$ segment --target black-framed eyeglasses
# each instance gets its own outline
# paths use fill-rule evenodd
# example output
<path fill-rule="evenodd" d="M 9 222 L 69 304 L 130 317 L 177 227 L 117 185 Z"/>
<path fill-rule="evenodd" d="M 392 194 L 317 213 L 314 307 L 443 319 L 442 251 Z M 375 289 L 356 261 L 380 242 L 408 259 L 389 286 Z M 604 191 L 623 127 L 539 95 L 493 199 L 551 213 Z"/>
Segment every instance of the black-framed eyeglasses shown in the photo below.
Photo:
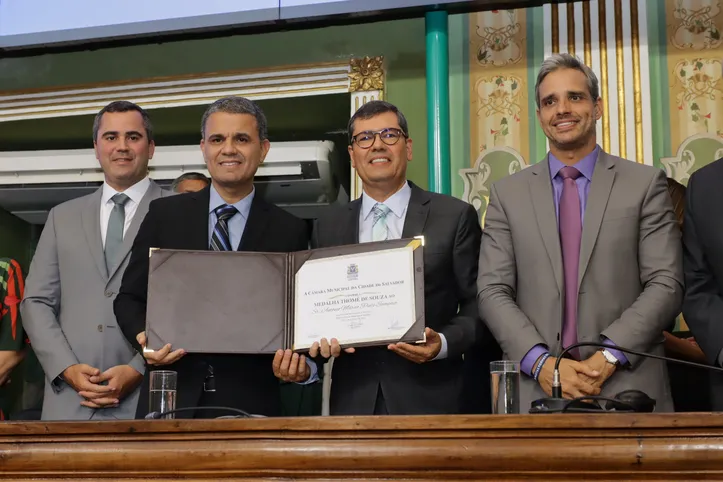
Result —
<path fill-rule="evenodd" d="M 365 149 L 372 147 L 375 141 L 375 138 L 378 134 L 380 139 L 384 144 L 391 146 L 396 144 L 401 138 L 405 138 L 407 137 L 402 130 L 395 128 L 386 128 L 378 131 L 364 131 L 359 133 L 352 137 L 352 145 L 355 141 L 360 148 Z"/>

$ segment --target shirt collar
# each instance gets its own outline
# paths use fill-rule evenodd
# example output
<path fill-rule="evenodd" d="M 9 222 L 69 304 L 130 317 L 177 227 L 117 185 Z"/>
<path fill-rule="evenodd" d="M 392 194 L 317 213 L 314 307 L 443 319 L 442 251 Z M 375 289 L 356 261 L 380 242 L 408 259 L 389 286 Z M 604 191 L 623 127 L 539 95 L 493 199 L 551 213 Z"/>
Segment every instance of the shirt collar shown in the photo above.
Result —
<path fill-rule="evenodd" d="M 401 188 L 384 202 L 382 203 L 386 206 L 389 207 L 392 213 L 398 218 L 402 217 L 408 205 L 411 198 L 411 188 L 408 182 L 405 182 Z M 362 195 L 362 219 L 366 219 L 373 208 L 378 202 L 371 197 L 364 191 Z"/>
<path fill-rule="evenodd" d="M 594 169 L 600 149 L 600 147 L 596 145 L 595 149 L 589 154 L 573 165 L 588 181 L 592 180 Z M 562 168 L 567 166 L 558 159 L 551 153 L 549 155 L 549 165 L 551 178 L 554 179 Z"/>
<path fill-rule="evenodd" d="M 133 203 L 139 204 L 150 186 L 150 178 L 146 177 L 145 178 L 123 191 L 122 192 L 128 196 Z M 119 191 L 117 191 L 105 182 L 104 181 L 102 188 L 103 188 L 101 198 L 101 205 L 108 203 L 112 197 L 119 193 Z"/>
<path fill-rule="evenodd" d="M 239 201 L 233 204 L 244 219 L 248 219 L 248 217 L 253 199 L 255 195 L 255 187 L 253 187 L 251 193 Z M 210 191 L 209 208 L 209 214 L 219 207 L 227 204 L 220 195 L 211 183 Z"/>

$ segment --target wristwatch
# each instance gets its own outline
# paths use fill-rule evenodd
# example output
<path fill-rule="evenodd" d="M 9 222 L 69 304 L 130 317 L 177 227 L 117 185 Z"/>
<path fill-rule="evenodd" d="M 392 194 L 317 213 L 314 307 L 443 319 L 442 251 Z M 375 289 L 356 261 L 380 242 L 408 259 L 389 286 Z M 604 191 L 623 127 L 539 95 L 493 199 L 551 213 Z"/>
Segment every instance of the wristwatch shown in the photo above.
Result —
<path fill-rule="evenodd" d="M 619 360 L 607 349 L 602 349 L 601 352 L 605 358 L 608 363 L 615 365 L 619 364 Z"/>

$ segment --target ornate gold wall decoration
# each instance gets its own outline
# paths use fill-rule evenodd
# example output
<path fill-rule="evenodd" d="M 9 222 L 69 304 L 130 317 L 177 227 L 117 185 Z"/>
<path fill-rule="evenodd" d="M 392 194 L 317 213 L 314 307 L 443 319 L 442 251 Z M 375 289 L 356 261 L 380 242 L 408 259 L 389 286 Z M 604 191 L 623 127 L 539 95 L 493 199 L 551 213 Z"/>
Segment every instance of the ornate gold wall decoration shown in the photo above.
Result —
<path fill-rule="evenodd" d="M 470 34 L 469 64 L 470 74 L 470 155 L 469 164 L 473 166 L 481 152 L 496 148 L 508 148 L 518 153 L 522 157 L 529 156 L 529 124 L 531 120 L 525 95 L 528 89 L 526 58 L 526 26 L 527 18 L 524 10 L 494 10 L 470 15 L 469 31 L 477 34 Z"/>
<path fill-rule="evenodd" d="M 517 15 L 515 10 L 506 10 L 504 15 L 505 21 L 500 25 L 491 25 L 480 22 L 477 26 L 476 33 L 480 43 L 476 47 L 477 62 L 483 66 L 502 66 L 519 62 L 522 58 L 522 51 L 518 42 L 520 41 L 514 37 L 520 32 L 521 26 L 517 19 Z"/>
<path fill-rule="evenodd" d="M 722 18 L 717 18 L 721 13 L 721 5 L 718 1 L 706 2 L 696 2 L 677 0 L 673 12 L 673 16 L 677 21 L 674 27 L 674 33 L 670 40 L 672 45 L 679 49 L 684 50 L 688 49 L 697 50 L 714 49 L 722 45 L 720 26 L 716 25 L 716 21 L 722 22 Z"/>
<path fill-rule="evenodd" d="M 350 60 L 350 64 L 351 70 L 349 74 L 351 92 L 378 90 L 382 90 L 384 86 L 383 57 L 379 56 L 373 57 L 366 56 L 362 58 L 354 58 Z"/>
<path fill-rule="evenodd" d="M 684 60 L 675 65 L 675 74 L 682 87 L 682 91 L 678 93 L 676 98 L 678 110 L 687 117 L 687 125 L 698 133 L 706 133 L 715 132 L 715 128 L 723 119 L 720 112 L 723 105 L 723 85 L 721 61 L 713 59 L 700 59 Z"/>

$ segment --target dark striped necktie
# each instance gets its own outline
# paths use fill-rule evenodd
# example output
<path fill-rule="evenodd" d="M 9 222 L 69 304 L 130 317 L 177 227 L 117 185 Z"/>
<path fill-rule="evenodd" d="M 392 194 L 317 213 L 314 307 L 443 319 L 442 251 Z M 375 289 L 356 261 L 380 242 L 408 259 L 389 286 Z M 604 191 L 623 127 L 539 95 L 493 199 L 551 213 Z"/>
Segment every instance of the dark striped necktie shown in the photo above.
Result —
<path fill-rule="evenodd" d="M 228 226 L 228 220 L 239 212 L 233 205 L 224 205 L 215 209 L 215 213 L 217 217 L 217 221 L 211 238 L 210 249 L 216 251 L 233 251 L 231 244 Z"/>

